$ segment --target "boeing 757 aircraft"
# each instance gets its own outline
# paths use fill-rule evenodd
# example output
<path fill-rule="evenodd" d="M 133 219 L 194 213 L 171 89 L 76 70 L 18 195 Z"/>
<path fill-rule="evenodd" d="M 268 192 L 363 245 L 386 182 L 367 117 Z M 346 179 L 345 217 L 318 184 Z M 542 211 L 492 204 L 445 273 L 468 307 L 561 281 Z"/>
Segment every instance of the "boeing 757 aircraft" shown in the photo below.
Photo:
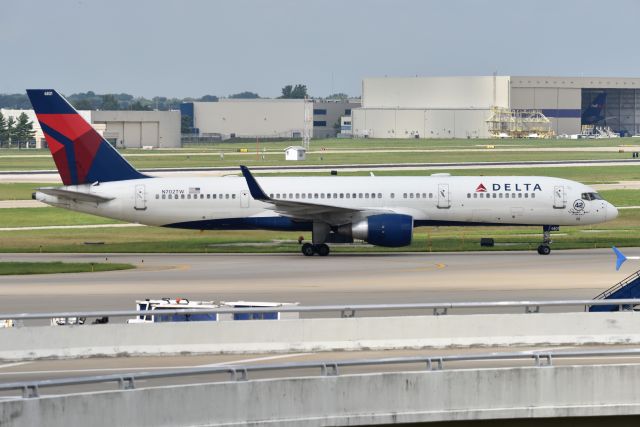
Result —
<path fill-rule="evenodd" d="M 329 254 L 329 243 L 345 243 L 360 239 L 377 246 L 400 247 L 411 244 L 414 227 L 450 225 L 538 225 L 543 227 L 543 238 L 537 252 L 545 256 L 550 253 L 550 233 L 563 225 L 590 225 L 614 219 L 618 214 L 617 209 L 591 188 L 578 182 L 557 178 L 529 176 L 457 177 L 441 174 L 424 177 L 275 177 L 255 178 L 247 167 L 240 166 L 243 177 L 223 177 L 161 178 L 148 176 L 136 170 L 101 136 L 77 112 L 62 96 L 52 89 L 27 90 L 64 186 L 39 188 L 34 195 L 36 199 L 53 206 L 146 225 L 202 230 L 268 229 L 269 230 L 312 231 L 312 243 L 302 244 L 302 253 L 307 256 Z"/>

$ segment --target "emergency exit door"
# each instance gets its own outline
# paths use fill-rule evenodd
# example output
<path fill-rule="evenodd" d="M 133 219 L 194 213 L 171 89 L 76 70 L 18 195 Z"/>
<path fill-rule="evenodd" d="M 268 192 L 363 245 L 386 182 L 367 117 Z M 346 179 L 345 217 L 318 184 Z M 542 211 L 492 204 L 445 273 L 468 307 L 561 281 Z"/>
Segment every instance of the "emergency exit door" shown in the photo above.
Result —
<path fill-rule="evenodd" d="M 242 208 L 248 208 L 249 206 L 249 192 L 245 190 L 242 190 L 240 194 L 240 204 Z"/>
<path fill-rule="evenodd" d="M 143 185 L 136 185 L 135 188 L 135 197 L 134 208 L 137 210 L 146 210 L 146 201 L 145 186 Z"/>
<path fill-rule="evenodd" d="M 555 186 L 554 189 L 554 208 L 557 209 L 561 209 L 566 207 L 566 195 L 563 186 Z"/>
<path fill-rule="evenodd" d="M 450 207 L 450 203 L 449 188 L 448 184 L 438 184 L 438 200 L 437 207 L 440 208 L 448 208 Z"/>

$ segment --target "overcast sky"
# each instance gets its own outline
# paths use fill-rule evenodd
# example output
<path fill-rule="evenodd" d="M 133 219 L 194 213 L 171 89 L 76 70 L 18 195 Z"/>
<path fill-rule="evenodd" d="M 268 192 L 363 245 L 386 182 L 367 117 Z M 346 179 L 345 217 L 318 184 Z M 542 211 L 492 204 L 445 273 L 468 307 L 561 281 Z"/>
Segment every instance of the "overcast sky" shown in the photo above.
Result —
<path fill-rule="evenodd" d="M 362 77 L 389 76 L 490 75 L 494 70 L 503 75 L 551 75 L 640 76 L 640 1 L 636 0 L 444 0 L 440 1 L 398 0 L 170 0 L 17 0 L 3 5 L 0 15 L 0 93 L 16 93 L 30 87 L 55 88 L 67 94 L 92 90 L 98 93 L 123 92 L 149 97 L 156 95 L 183 97 L 209 94 L 224 96 L 246 90 L 257 92 L 262 96 L 278 96 L 284 84 L 306 83 L 312 96 L 325 96 L 335 91 L 360 96 Z"/>

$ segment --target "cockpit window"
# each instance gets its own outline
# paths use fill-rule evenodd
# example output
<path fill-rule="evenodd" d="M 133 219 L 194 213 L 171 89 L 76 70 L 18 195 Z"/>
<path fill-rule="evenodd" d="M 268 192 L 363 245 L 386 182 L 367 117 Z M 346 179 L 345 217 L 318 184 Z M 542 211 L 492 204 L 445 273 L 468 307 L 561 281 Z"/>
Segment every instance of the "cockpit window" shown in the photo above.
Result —
<path fill-rule="evenodd" d="M 584 200 L 589 200 L 587 201 L 596 200 L 603 200 L 603 198 L 597 193 L 582 193 L 581 198 Z"/>

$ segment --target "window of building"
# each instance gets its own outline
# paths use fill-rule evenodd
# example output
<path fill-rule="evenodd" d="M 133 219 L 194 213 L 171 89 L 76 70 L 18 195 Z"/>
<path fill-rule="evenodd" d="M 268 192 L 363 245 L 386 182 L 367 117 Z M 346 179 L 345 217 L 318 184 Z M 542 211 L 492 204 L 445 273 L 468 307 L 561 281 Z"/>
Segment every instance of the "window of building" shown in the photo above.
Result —
<path fill-rule="evenodd" d="M 327 114 L 327 110 L 325 109 L 314 109 L 313 112 L 314 115 L 325 115 Z"/>
<path fill-rule="evenodd" d="M 316 127 L 325 127 L 327 126 L 327 122 L 325 121 L 320 121 L 322 120 L 315 121 L 314 119 L 313 124 L 313 126 Z"/>
<path fill-rule="evenodd" d="M 351 109 L 345 109 L 345 111 L 344 115 L 346 116 L 350 116 L 351 114 Z"/>

